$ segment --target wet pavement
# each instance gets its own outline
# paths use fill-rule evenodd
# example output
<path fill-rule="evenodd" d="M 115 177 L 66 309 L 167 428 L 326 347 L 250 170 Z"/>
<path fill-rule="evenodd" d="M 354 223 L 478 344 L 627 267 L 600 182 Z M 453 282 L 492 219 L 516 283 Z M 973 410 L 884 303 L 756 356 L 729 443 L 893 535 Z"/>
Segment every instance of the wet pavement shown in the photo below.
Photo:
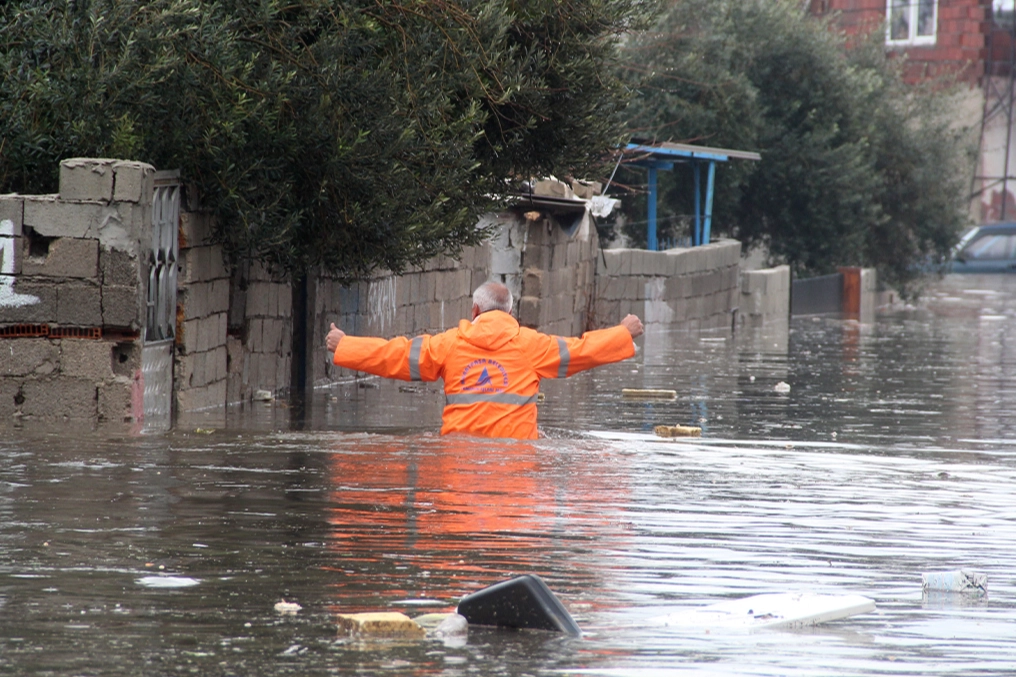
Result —
<path fill-rule="evenodd" d="M 635 359 L 562 381 L 545 381 L 540 416 L 547 437 L 531 444 L 438 437 L 441 399 L 436 387 L 370 380 L 319 390 L 307 415 L 298 421 L 282 402 L 185 418 L 170 432 L 142 434 L 104 431 L 5 432 L 0 440 L 0 675 L 270 675 L 385 674 L 434 675 L 1010 675 L 1016 667 L 1016 276 L 950 277 L 933 287 L 917 307 L 898 307 L 869 325 L 831 317 L 797 317 L 788 326 L 703 335 L 650 332 Z M 378 610 L 451 611 L 461 596 L 523 572 L 539 574 L 570 609 L 585 637 L 471 628 L 467 641 L 354 642 L 336 637 L 335 614 Z M 748 595 L 783 591 L 865 595 L 876 601 L 876 611 L 811 628 L 753 633 L 651 625 L 655 616 Z M 986 597 L 921 592 L 921 573 L 962 568 L 984 572 L 989 579 Z M 656 424 L 701 425 L 702 439 L 673 441 L 651 435 Z M 621 388 L 674 389 L 672 402 L 624 400 Z M 304 607 L 294 616 L 274 611 L 282 598 Z"/>

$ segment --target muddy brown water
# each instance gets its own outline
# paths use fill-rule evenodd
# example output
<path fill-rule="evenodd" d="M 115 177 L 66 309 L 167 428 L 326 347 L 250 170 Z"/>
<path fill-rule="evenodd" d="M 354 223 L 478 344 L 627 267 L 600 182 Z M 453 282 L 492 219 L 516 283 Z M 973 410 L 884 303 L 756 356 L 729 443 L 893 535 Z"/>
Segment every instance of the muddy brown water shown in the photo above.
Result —
<path fill-rule="evenodd" d="M 635 359 L 564 381 L 545 381 L 540 415 L 546 439 L 520 443 L 438 437 L 441 397 L 434 387 L 371 380 L 320 389 L 300 420 L 281 403 L 186 416 L 164 433 L 4 430 L 0 442 L 0 673 L 16 675 L 375 675 L 1011 675 L 1016 662 L 1016 276 L 951 277 L 934 286 L 917 307 L 899 307 L 867 325 L 832 317 L 797 317 L 786 327 L 703 335 L 650 332 Z M 583 638 L 474 628 L 463 641 L 353 642 L 335 636 L 336 613 L 397 609 L 410 615 L 451 610 L 462 595 L 523 572 L 541 575 L 585 631 Z M 786 591 L 866 595 L 878 604 L 874 612 L 806 629 L 752 633 L 649 625 L 653 616 L 753 594 Z M 988 595 L 922 594 L 921 573 L 964 568 L 988 574 Z M 656 440 L 650 430 L 660 423 L 700 425 L 700 441 Z M 679 397 L 669 402 L 630 402 L 619 395 L 624 387 L 675 389 Z M 273 606 L 283 598 L 304 607 L 295 615 L 280 615 Z M 591 430 L 626 433 L 612 440 L 591 436 Z"/>

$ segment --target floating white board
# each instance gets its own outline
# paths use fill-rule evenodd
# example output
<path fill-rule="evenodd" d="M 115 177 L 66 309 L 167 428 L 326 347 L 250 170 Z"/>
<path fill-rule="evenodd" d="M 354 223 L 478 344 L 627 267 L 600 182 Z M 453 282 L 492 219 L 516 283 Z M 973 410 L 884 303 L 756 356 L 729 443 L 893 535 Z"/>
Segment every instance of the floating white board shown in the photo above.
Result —
<path fill-rule="evenodd" d="M 875 610 L 875 601 L 859 595 L 825 595 L 806 593 L 772 593 L 731 600 L 693 609 L 681 611 L 650 619 L 650 625 L 673 627 L 691 627 L 754 630 L 763 629 L 803 627 L 840 619 Z"/>

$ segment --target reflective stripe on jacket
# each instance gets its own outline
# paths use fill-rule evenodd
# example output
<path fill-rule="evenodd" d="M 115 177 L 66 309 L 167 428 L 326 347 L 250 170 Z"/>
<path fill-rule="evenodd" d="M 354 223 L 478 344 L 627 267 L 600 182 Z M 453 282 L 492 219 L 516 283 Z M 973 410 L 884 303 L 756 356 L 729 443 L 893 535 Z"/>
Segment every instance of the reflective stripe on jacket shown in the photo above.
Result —
<path fill-rule="evenodd" d="M 621 326 L 587 332 L 581 338 L 552 336 L 522 327 L 509 313 L 488 310 L 473 321 L 461 320 L 458 327 L 439 334 L 390 339 L 344 336 L 332 357 L 336 365 L 389 378 L 425 381 L 444 380 L 446 399 L 441 434 L 462 432 L 489 437 L 534 439 L 538 437 L 536 403 L 541 378 L 563 378 L 594 367 L 626 359 L 634 355 L 634 345 L 628 330 Z"/>

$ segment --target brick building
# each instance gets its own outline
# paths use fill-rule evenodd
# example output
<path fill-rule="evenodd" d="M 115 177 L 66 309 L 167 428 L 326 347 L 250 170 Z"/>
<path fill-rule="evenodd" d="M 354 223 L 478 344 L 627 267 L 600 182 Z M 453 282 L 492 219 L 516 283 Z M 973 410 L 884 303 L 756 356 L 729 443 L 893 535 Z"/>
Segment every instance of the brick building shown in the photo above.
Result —
<path fill-rule="evenodd" d="M 942 77 L 960 83 L 956 111 L 957 125 L 971 128 L 978 149 L 976 164 L 971 174 L 971 218 L 979 222 L 1016 220 L 1016 135 L 1014 131 L 1014 92 L 1013 81 L 1016 46 L 1014 39 L 1014 0 L 808 0 L 807 7 L 816 16 L 828 16 L 849 36 L 857 36 L 875 31 L 884 32 L 887 51 L 905 58 L 904 77 L 908 82 L 919 83 Z"/>

